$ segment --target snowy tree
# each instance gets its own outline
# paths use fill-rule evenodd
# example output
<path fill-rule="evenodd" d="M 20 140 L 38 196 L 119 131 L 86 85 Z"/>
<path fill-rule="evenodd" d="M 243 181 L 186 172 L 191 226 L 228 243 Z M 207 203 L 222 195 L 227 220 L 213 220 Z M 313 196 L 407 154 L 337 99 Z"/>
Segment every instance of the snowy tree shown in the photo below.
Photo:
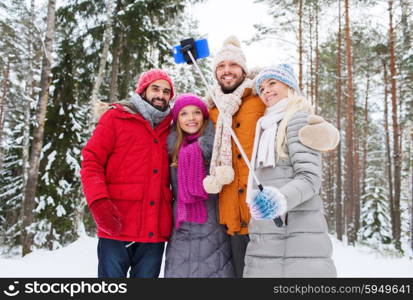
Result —
<path fill-rule="evenodd" d="M 51 74 L 53 43 L 55 28 L 55 16 L 56 4 L 55 0 L 49 0 L 47 14 L 47 27 L 44 42 L 41 78 L 40 86 L 41 90 L 40 92 L 36 117 L 36 125 L 33 130 L 33 140 L 31 145 L 30 160 L 30 167 L 28 171 L 27 181 L 24 191 L 24 197 L 22 211 L 22 233 L 21 231 L 22 254 L 25 255 L 31 252 L 31 248 L 33 244 L 33 234 L 35 198 L 36 194 L 39 175 L 39 168 L 43 143 L 45 120 L 47 109 L 47 105 L 49 97 L 49 91 Z"/>
<path fill-rule="evenodd" d="M 41 168 L 41 180 L 38 192 L 36 236 L 35 240 L 38 246 L 46 246 L 53 249 L 76 239 L 82 230 L 79 226 L 84 222 L 86 232 L 93 235 L 95 228 L 94 223 L 85 205 L 85 201 L 82 191 L 79 174 L 81 157 L 80 152 L 89 137 L 88 117 L 91 107 L 91 97 L 96 75 L 100 65 L 100 58 L 104 44 L 104 34 L 107 22 L 106 7 L 101 3 L 86 1 L 71 1 L 59 8 L 57 18 L 57 59 L 53 71 L 53 90 L 48 110 Z M 98 93 L 98 100 L 108 101 L 111 96 L 116 95 L 116 101 L 126 98 L 133 93 L 137 74 L 151 67 L 169 68 L 171 59 L 170 46 L 176 43 L 178 30 L 172 26 L 183 11 L 185 1 L 116 1 L 113 13 L 113 38 L 109 49 L 108 62 L 104 69 L 103 81 Z M 121 51 L 121 55 L 116 55 L 117 51 Z M 121 35 L 125 40 L 119 41 Z"/>
<path fill-rule="evenodd" d="M 359 234 L 363 242 L 374 247 L 380 247 L 385 244 L 390 244 L 392 240 L 392 236 L 390 222 L 390 216 L 389 202 L 386 196 L 386 192 L 382 186 L 378 186 L 375 184 L 369 184 L 367 191 L 363 198 L 364 205 L 362 207 L 362 212 L 361 214 L 363 222 Z"/>
<path fill-rule="evenodd" d="M 204 98 L 204 100 L 207 96 L 207 89 L 200 75 L 196 69 L 195 66 L 186 64 L 175 64 L 171 54 L 166 65 L 166 69 L 174 80 L 176 95 L 183 93 L 192 93 Z M 179 41 L 189 38 L 193 38 L 196 40 L 204 38 L 197 34 L 198 23 L 194 18 L 187 14 L 185 18 L 179 21 L 178 29 L 174 34 L 172 40 L 173 43 L 170 49 L 174 46 L 179 45 Z M 211 68 L 212 64 L 211 56 L 207 58 L 199 59 L 197 62 L 201 70 L 209 85 L 211 86 L 213 82 L 213 73 Z"/>
<path fill-rule="evenodd" d="M 40 29 L 39 21 L 43 14 L 39 11 L 35 11 L 33 3 L 28 8 L 26 1 L 3 1 L 0 5 L 0 26 L 3 34 L 0 43 L 0 64 L 2 68 L 9 63 L 9 76 L 7 84 L 7 90 L 4 94 L 4 118 L 1 126 L 4 130 L 2 136 L 3 141 L 0 157 L 4 163 L 0 173 L 0 240 L 5 244 L 12 246 L 19 244 L 21 219 L 20 213 L 25 181 L 24 154 L 28 149 L 27 144 L 30 132 L 27 128 L 33 120 L 33 115 L 36 104 L 34 94 L 39 82 L 41 43 Z M 3 83 L 7 78 L 3 77 Z"/>

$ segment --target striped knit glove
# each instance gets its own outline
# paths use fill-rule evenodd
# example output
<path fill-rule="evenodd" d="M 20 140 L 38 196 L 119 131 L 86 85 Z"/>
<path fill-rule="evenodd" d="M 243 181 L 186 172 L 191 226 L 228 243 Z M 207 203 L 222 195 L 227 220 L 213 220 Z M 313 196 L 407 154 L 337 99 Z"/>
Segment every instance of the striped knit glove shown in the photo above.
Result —
<path fill-rule="evenodd" d="M 264 187 L 263 191 L 258 191 L 249 205 L 250 207 L 251 216 L 255 219 L 274 219 L 286 213 L 287 209 L 287 204 L 286 200 L 284 196 L 277 188 L 273 187 Z"/>

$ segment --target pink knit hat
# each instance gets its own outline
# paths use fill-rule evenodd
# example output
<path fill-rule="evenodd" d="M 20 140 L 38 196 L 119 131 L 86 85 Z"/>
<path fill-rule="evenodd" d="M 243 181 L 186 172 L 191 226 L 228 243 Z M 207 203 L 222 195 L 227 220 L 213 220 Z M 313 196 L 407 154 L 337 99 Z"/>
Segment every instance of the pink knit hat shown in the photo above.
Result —
<path fill-rule="evenodd" d="M 204 119 L 208 119 L 208 109 L 204 101 L 200 99 L 200 98 L 193 94 L 188 93 L 186 94 L 182 94 L 178 96 L 173 105 L 172 111 L 173 121 L 176 123 L 180 110 L 186 106 L 191 105 L 197 106 L 201 111 L 204 117 Z"/>
<path fill-rule="evenodd" d="M 141 74 L 137 83 L 135 92 L 140 95 L 152 82 L 159 80 L 166 80 L 169 84 L 171 87 L 171 99 L 173 99 L 174 95 L 174 89 L 172 80 L 166 72 L 160 69 L 151 69 Z"/>

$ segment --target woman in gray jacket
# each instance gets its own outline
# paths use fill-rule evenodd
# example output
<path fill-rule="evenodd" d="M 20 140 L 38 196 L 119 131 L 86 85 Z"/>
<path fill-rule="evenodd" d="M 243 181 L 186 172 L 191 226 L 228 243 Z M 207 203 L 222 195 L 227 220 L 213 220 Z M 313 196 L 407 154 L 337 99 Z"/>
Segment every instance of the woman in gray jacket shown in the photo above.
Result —
<path fill-rule="evenodd" d="M 307 100 L 300 96 L 297 80 L 290 65 L 283 64 L 260 71 L 255 80 L 256 92 L 267 107 L 265 114 L 257 123 L 256 134 L 251 162 L 257 176 L 263 186 L 274 192 L 275 196 L 268 198 L 256 197 L 258 189 L 250 173 L 247 192 L 247 199 L 252 217 L 249 227 L 250 242 L 246 251 L 244 277 L 336 277 L 336 270 L 332 257 L 332 243 L 328 235 L 327 226 L 323 212 L 323 205 L 319 195 L 321 180 L 321 152 L 310 147 L 313 139 L 321 138 L 316 136 L 305 136 L 305 126 L 312 111 L 312 107 Z M 281 217 L 283 225 L 279 228 L 274 221 L 275 217 Z"/>
<path fill-rule="evenodd" d="M 207 194 L 203 188 L 202 181 L 206 177 L 214 141 L 214 126 L 208 119 L 208 111 L 204 102 L 193 94 L 183 94 L 176 99 L 172 111 L 174 123 L 168 139 L 168 150 L 171 162 L 170 173 L 172 188 L 174 197 L 173 210 L 174 227 L 166 249 L 164 277 L 192 278 L 197 277 L 207 278 L 212 277 L 234 277 L 233 268 L 231 261 L 230 241 L 225 228 L 217 222 L 217 207 L 218 195 Z"/>

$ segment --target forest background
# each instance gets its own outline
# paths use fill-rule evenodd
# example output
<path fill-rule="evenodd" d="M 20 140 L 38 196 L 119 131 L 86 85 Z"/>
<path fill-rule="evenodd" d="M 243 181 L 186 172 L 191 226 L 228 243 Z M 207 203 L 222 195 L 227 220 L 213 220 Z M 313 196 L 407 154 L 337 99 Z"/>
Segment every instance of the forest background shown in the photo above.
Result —
<path fill-rule="evenodd" d="M 206 90 L 194 69 L 187 65 L 176 65 L 169 50 L 185 37 L 208 38 L 212 51 L 219 49 L 225 36 L 213 35 L 214 19 L 226 14 L 237 17 L 240 25 L 246 18 L 233 5 L 230 10 L 221 3 L 222 9 L 201 11 L 210 0 L 110 0 L 102 1 L 69 0 L 65 1 L 2 0 L 0 4 L 0 242 L 2 254 L 24 255 L 41 248 L 53 250 L 63 247 L 85 235 L 94 236 L 96 228 L 88 210 L 82 191 L 79 174 L 81 158 L 80 151 L 90 136 L 96 120 L 92 118 L 91 108 L 96 101 L 113 102 L 130 97 L 140 73 L 153 67 L 166 69 L 174 78 L 176 94 L 191 92 L 206 97 Z M 323 155 L 324 171 L 322 193 L 330 233 L 351 246 L 364 245 L 390 255 L 412 257 L 413 197 L 413 61 L 412 38 L 413 31 L 412 4 L 409 0 L 259 0 L 246 2 L 256 9 L 247 11 L 256 26 L 246 35 L 241 26 L 230 24 L 221 30 L 221 34 L 241 36 L 250 68 L 285 62 L 292 63 L 298 75 L 300 86 L 319 114 L 334 124 L 340 130 L 341 142 L 336 150 Z M 211 58 L 200 61 L 202 69 L 212 84 Z"/>

